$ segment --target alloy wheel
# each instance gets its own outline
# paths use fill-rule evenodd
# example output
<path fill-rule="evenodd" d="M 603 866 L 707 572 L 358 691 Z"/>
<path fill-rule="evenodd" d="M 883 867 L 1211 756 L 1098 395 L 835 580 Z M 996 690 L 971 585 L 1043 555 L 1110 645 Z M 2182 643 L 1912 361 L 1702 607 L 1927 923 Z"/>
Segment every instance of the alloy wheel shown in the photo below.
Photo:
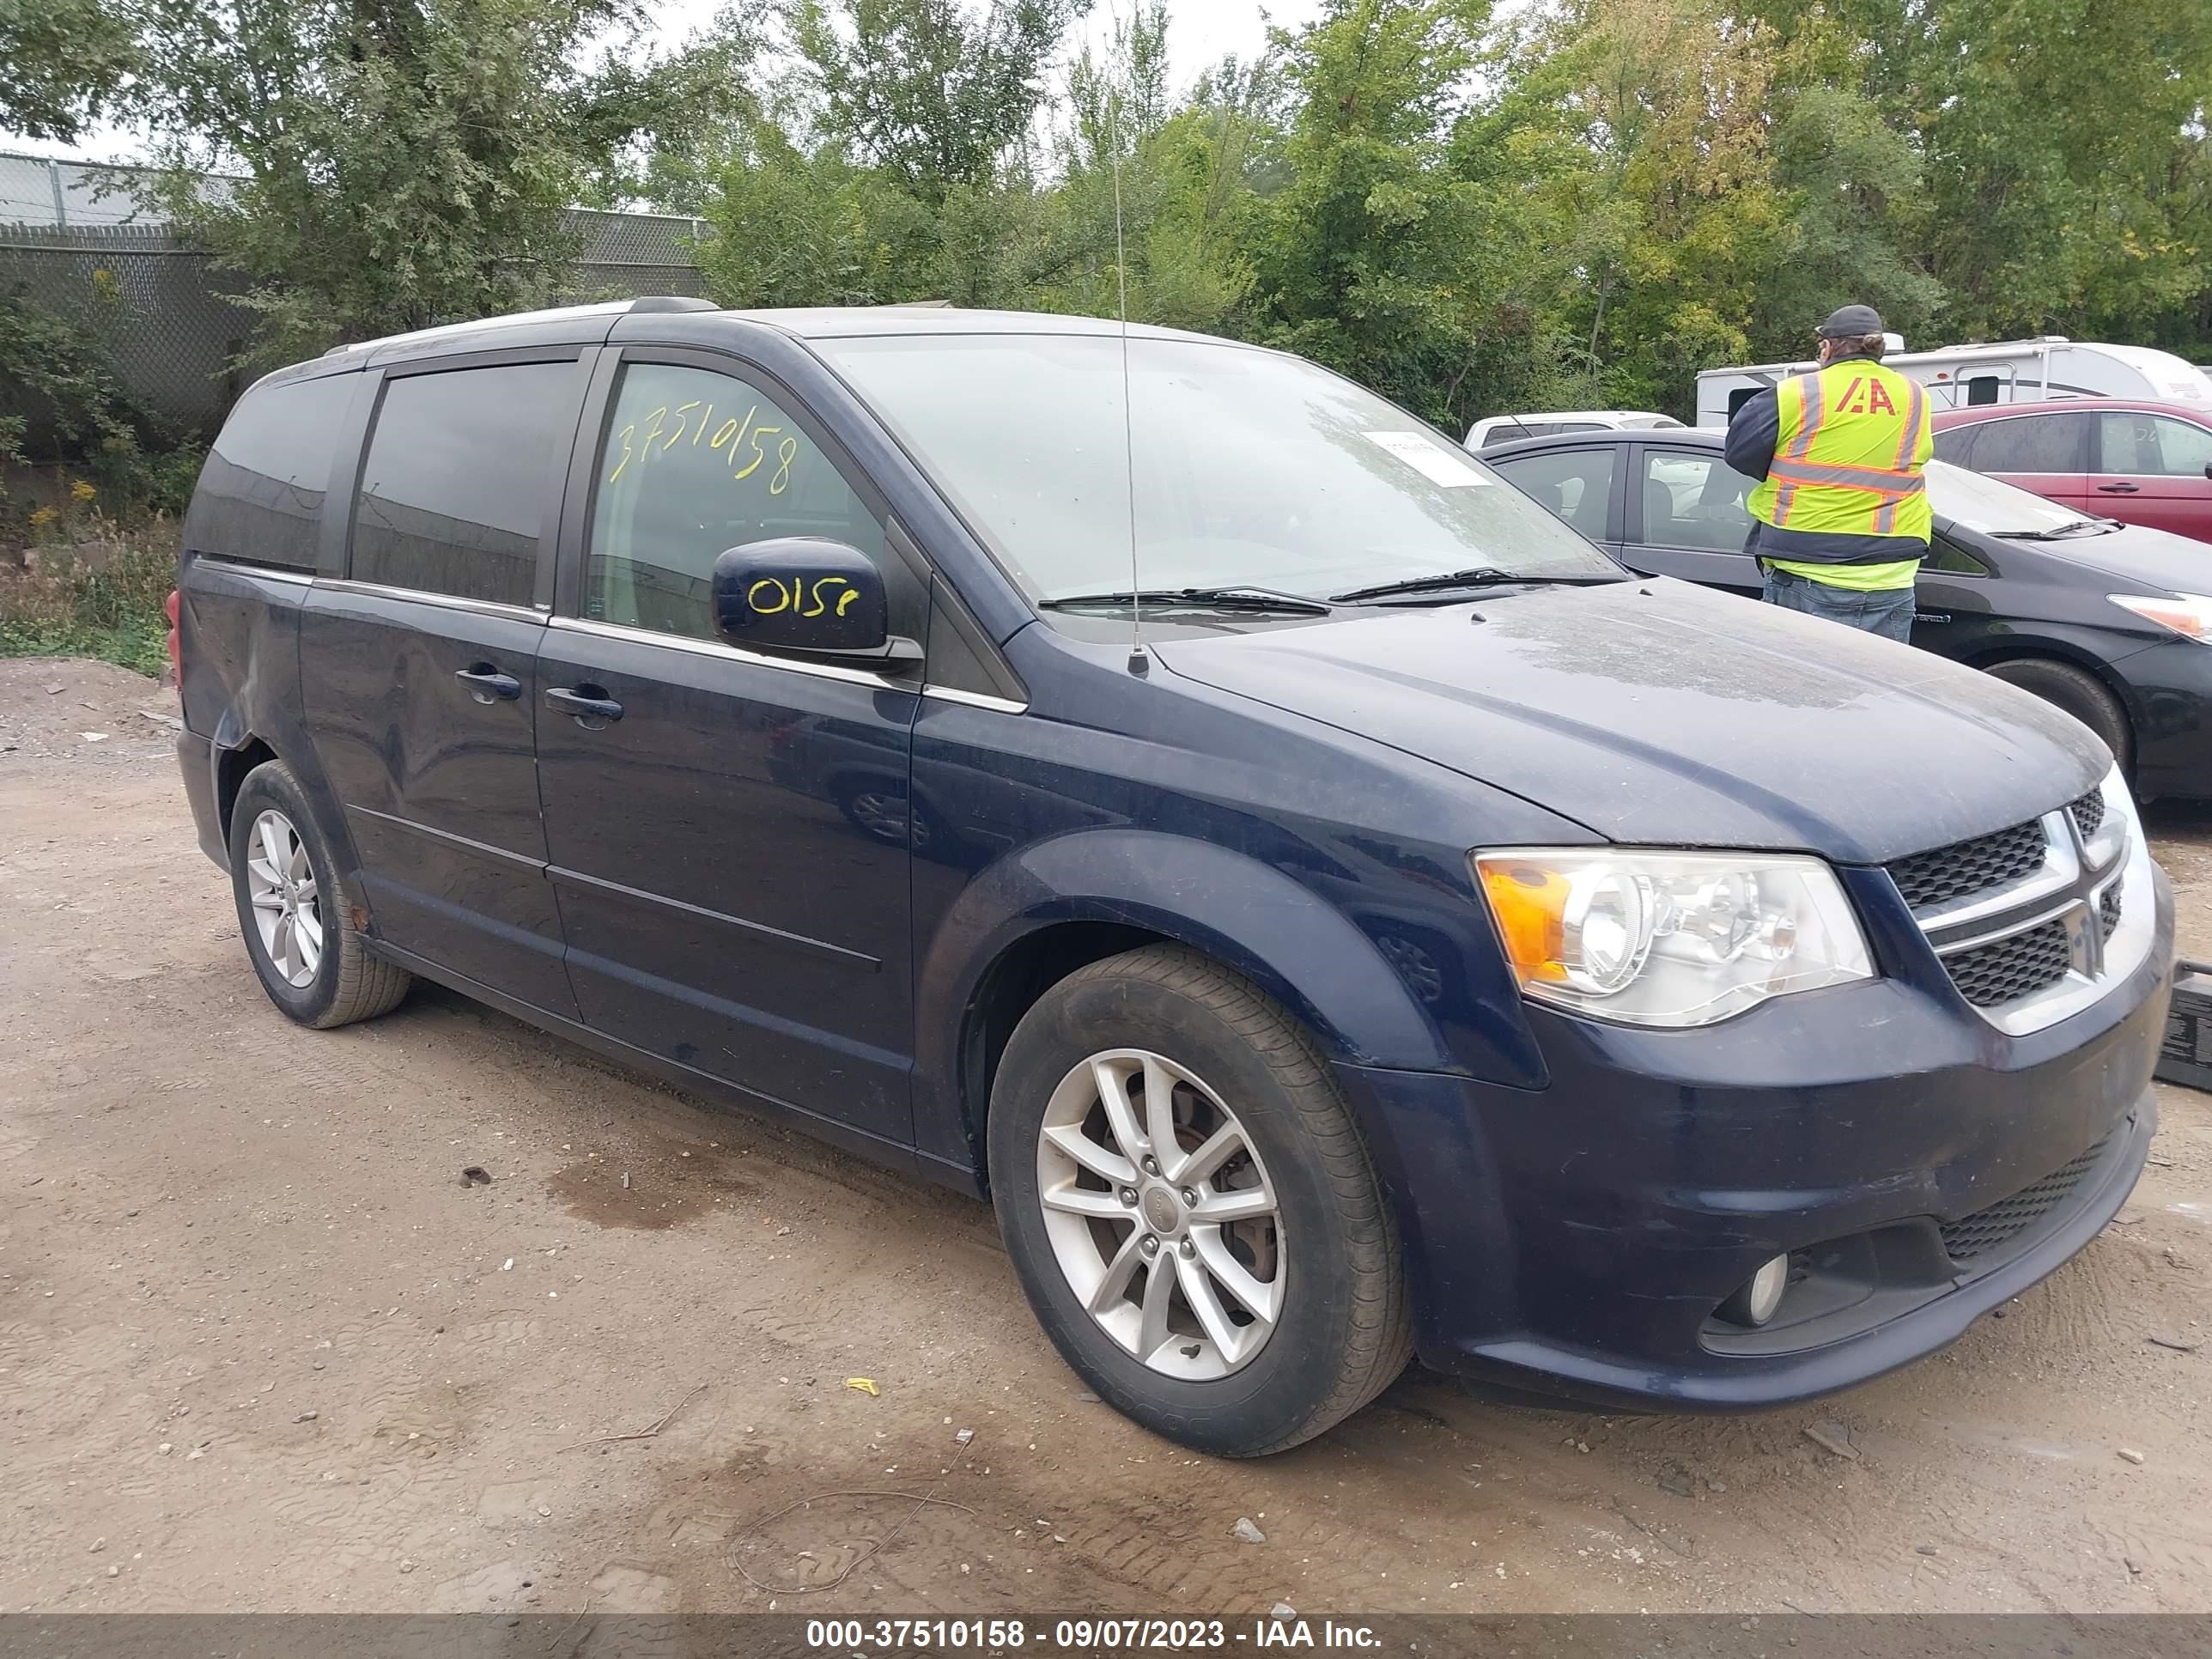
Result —
<path fill-rule="evenodd" d="M 264 951 L 278 975 L 297 990 L 313 985 L 324 955 L 325 933 L 317 883 L 304 842 L 289 818 L 274 809 L 262 811 L 254 822 L 246 863 L 248 896 Z"/>
<path fill-rule="evenodd" d="M 1222 1377 L 1251 1363 L 1282 1320 L 1287 1265 L 1277 1194 L 1249 1133 L 1216 1090 L 1167 1057 L 1139 1048 L 1097 1053 L 1072 1069 L 1054 1091 L 1042 1117 L 1036 1148 L 1039 1196 L 1055 1261 L 1087 1313 L 1119 1346 L 1155 1371 L 1194 1382 Z"/>

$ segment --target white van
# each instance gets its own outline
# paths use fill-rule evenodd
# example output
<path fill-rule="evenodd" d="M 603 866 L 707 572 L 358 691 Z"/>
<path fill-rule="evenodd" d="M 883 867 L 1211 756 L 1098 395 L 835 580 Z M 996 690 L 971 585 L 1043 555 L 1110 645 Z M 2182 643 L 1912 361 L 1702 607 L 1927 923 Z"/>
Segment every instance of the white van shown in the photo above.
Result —
<path fill-rule="evenodd" d="M 1929 388 L 1935 409 L 2067 398 L 2113 397 L 2201 403 L 2212 411 L 2212 374 L 2164 350 L 2049 337 L 1903 353 L 1898 336 L 1889 337 L 1894 343 L 1883 362 Z M 1740 404 L 1781 380 L 1812 369 L 1810 361 L 1710 369 L 1698 374 L 1697 423 L 1701 427 L 1724 427 Z"/>
<path fill-rule="evenodd" d="M 1465 447 L 1474 451 L 1522 439 L 1589 431 L 1636 428 L 1680 428 L 1683 423 L 1671 416 L 1646 411 L 1564 411 L 1490 416 L 1474 422 L 1464 441 Z"/>

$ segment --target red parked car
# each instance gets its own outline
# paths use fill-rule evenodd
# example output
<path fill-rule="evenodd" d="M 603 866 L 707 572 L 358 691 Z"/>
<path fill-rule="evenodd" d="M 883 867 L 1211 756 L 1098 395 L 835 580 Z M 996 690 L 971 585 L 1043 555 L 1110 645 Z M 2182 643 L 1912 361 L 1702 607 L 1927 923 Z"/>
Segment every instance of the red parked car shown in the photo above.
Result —
<path fill-rule="evenodd" d="M 2195 404 L 2098 398 L 1956 409 L 1936 414 L 1936 454 L 1943 459 L 2004 480 L 2090 516 L 2150 526 L 2212 542 L 2212 407 Z"/>

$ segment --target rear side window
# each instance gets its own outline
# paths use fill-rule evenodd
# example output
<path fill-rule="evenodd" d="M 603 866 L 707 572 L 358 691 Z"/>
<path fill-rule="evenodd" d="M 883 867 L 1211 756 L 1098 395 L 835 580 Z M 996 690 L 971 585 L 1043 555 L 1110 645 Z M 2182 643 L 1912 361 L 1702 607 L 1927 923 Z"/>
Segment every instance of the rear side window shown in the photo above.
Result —
<path fill-rule="evenodd" d="M 1987 427 L 1981 423 L 1968 423 L 1940 429 L 1936 433 L 1934 441 L 1936 458 L 1956 465 L 1972 467 L 1977 441 Z"/>
<path fill-rule="evenodd" d="M 312 571 L 317 562 L 318 521 L 333 459 L 334 445 L 360 378 L 352 373 L 256 387 L 247 392 L 233 411 L 208 455 L 193 501 L 186 543 L 195 552 L 252 563 Z"/>
<path fill-rule="evenodd" d="M 1977 441 L 1973 453 L 1973 470 L 1993 473 L 2055 473 L 2083 471 L 2082 441 L 2084 417 L 2070 414 L 2008 417 L 1990 422 Z"/>
<path fill-rule="evenodd" d="M 456 597 L 527 606 L 534 599 L 542 528 L 565 463 L 574 421 L 575 363 L 507 364 L 392 378 L 384 389 L 356 501 L 350 574 L 357 580 Z"/>

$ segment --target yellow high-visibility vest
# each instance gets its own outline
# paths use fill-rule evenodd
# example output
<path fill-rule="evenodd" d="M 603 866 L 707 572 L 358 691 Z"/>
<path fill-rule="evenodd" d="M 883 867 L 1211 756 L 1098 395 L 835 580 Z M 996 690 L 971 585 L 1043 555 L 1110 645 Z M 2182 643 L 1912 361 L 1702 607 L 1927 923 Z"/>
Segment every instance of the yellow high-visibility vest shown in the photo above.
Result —
<path fill-rule="evenodd" d="M 1762 523 L 1795 532 L 1892 537 L 1926 544 L 1933 528 L 1922 469 L 1933 454 L 1932 424 L 1925 392 L 1917 383 L 1869 359 L 1848 359 L 1784 381 L 1778 389 L 1779 429 L 1771 471 L 1748 498 L 1748 511 Z"/>

